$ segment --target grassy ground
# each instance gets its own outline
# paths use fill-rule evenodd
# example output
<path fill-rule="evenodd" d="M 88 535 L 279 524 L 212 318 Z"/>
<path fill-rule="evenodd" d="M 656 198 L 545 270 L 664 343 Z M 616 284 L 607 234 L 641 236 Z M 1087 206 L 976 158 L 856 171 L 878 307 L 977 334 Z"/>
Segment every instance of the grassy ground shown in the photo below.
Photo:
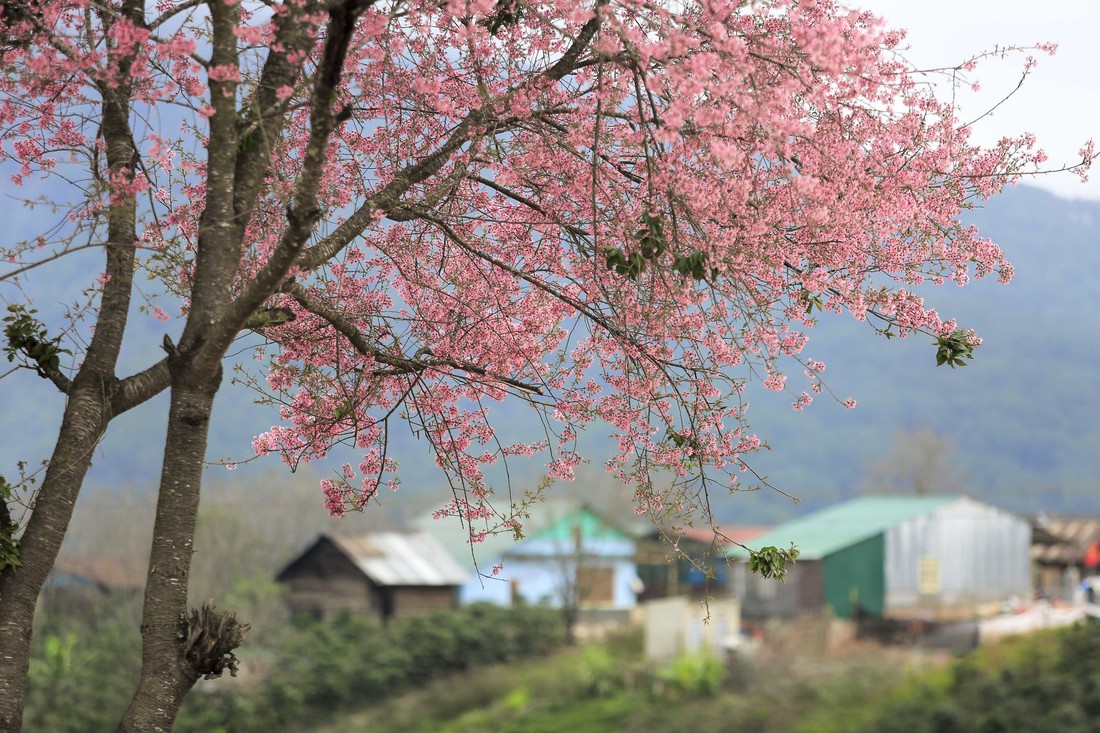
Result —
<path fill-rule="evenodd" d="M 428 687 L 334 721 L 315 733 L 569 733 L 676 733 L 687 730 L 824 733 L 854 730 L 874 713 L 874 701 L 882 699 L 904 682 L 915 666 L 929 666 L 928 658 L 909 653 L 861 646 L 827 654 L 806 649 L 798 653 L 763 654 L 735 665 L 728 673 L 696 658 L 657 668 L 644 664 L 639 635 L 612 639 L 607 645 L 565 650 L 549 658 L 486 669 L 437 681 Z"/>

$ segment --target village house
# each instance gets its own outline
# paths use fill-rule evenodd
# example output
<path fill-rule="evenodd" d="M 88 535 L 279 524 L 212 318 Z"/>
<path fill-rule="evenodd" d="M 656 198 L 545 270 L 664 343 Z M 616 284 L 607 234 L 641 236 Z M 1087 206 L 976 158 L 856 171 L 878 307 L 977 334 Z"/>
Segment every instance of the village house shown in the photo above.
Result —
<path fill-rule="evenodd" d="M 421 531 L 430 531 L 445 546 L 453 559 L 467 571 L 458 594 L 462 603 L 486 602 L 504 606 L 520 603 L 539 604 L 561 609 L 571 634 L 602 634 L 610 629 L 628 624 L 641 587 L 635 561 L 635 534 L 587 504 L 552 499 L 532 504 L 523 522 L 521 539 L 507 531 L 481 535 L 472 543 L 469 526 L 453 517 L 424 516 L 415 524 Z"/>
<path fill-rule="evenodd" d="M 467 573 L 432 536 L 422 532 L 375 532 L 352 536 L 324 534 L 277 575 L 277 580 L 288 587 L 288 602 L 292 613 L 309 615 L 320 620 L 333 618 L 341 613 L 369 614 L 381 622 L 435 610 L 455 608 L 458 604 L 458 589 L 467 579 Z"/>
<path fill-rule="evenodd" d="M 438 519 L 427 517 L 416 523 L 419 530 L 432 532 L 460 565 L 468 568 L 467 577 L 460 591 L 462 603 L 484 601 L 506 606 L 514 602 L 541 603 L 557 607 L 574 606 L 585 612 L 611 613 L 632 608 L 636 603 L 639 586 L 635 556 L 637 545 L 632 532 L 620 523 L 585 504 L 566 501 L 545 501 L 532 506 L 523 526 L 523 538 L 518 540 L 509 532 L 490 534 L 471 545 L 469 531 L 465 525 L 449 517 Z"/>
<path fill-rule="evenodd" d="M 505 553 L 504 562 L 509 576 L 511 597 L 557 606 L 573 606 L 582 610 L 603 610 L 628 609 L 636 605 L 639 585 L 635 560 L 636 544 L 635 538 L 618 524 L 587 505 L 554 505 L 544 518 L 547 523 L 540 529 L 529 534 Z"/>

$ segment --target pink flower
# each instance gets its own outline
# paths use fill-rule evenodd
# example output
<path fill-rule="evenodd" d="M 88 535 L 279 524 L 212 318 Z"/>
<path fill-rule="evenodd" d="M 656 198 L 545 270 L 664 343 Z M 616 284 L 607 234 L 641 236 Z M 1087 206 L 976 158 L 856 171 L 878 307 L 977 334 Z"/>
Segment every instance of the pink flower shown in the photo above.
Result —
<path fill-rule="evenodd" d="M 231 81 L 237 82 L 241 81 L 241 76 L 239 68 L 233 65 L 217 65 L 211 66 L 208 70 L 208 78 L 212 81 L 220 82 Z"/>

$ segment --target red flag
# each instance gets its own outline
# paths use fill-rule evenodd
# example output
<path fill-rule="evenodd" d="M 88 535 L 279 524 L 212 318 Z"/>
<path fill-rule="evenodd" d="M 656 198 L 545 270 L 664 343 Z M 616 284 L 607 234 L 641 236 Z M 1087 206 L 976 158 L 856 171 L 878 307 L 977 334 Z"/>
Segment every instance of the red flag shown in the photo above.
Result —
<path fill-rule="evenodd" d="M 1087 568 L 1092 568 L 1100 565 L 1100 542 L 1094 542 L 1088 547 L 1084 557 L 1084 566 Z"/>

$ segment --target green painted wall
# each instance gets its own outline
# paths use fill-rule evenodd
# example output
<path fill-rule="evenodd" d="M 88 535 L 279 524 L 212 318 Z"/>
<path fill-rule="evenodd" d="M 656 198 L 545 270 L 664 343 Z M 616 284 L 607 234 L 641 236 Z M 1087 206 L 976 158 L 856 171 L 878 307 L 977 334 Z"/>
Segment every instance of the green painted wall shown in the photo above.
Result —
<path fill-rule="evenodd" d="M 848 618 L 852 617 L 852 600 L 856 599 L 866 612 L 880 616 L 884 613 L 885 589 L 885 575 L 884 568 L 885 544 L 884 533 L 880 533 L 866 540 L 828 555 L 824 560 L 825 601 L 839 618 Z"/>

